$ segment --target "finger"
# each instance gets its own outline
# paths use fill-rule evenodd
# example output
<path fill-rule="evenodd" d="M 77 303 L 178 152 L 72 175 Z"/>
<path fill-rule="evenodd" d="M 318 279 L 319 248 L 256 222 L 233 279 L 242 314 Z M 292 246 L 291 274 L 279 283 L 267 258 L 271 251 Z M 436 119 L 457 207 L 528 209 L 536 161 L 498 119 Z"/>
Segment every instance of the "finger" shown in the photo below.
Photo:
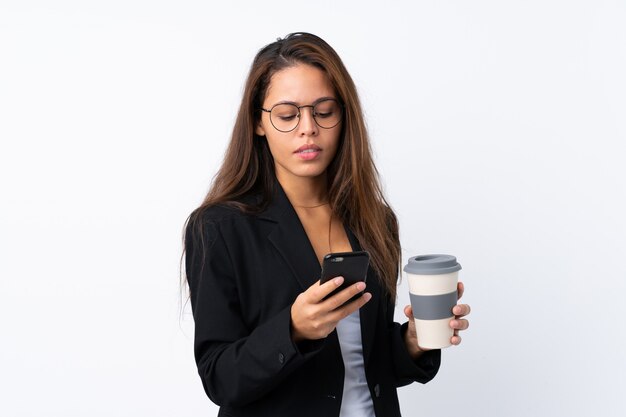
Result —
<path fill-rule="evenodd" d="M 371 293 L 366 292 L 357 299 L 334 310 L 332 312 L 327 318 L 332 321 L 337 322 L 348 316 L 353 313 L 367 303 L 372 297 Z"/>
<path fill-rule="evenodd" d="M 461 342 L 461 337 L 457 335 L 453 336 L 452 335 L 450 342 L 451 340 L 452 345 L 459 345 Z"/>
<path fill-rule="evenodd" d="M 454 307 L 453 308 L 453 314 L 458 317 L 462 317 L 467 315 L 470 314 L 471 310 L 470 306 L 466 304 L 459 304 Z"/>
<path fill-rule="evenodd" d="M 322 308 L 328 311 L 334 310 L 340 307 L 352 298 L 365 290 L 366 284 L 363 282 L 358 282 L 342 290 L 336 294 L 324 301 Z"/>
<path fill-rule="evenodd" d="M 458 295 L 457 299 L 461 299 L 464 293 L 464 283 L 459 281 L 457 285 L 457 291 Z"/>
<path fill-rule="evenodd" d="M 343 284 L 344 278 L 340 276 L 332 279 L 322 284 L 321 281 L 319 281 L 311 286 L 306 292 L 309 296 L 309 301 L 314 304 L 318 303 L 338 287 Z"/>
<path fill-rule="evenodd" d="M 450 321 L 450 327 L 456 330 L 466 330 L 469 326 L 469 321 L 467 320 L 460 320 L 454 319 Z"/>

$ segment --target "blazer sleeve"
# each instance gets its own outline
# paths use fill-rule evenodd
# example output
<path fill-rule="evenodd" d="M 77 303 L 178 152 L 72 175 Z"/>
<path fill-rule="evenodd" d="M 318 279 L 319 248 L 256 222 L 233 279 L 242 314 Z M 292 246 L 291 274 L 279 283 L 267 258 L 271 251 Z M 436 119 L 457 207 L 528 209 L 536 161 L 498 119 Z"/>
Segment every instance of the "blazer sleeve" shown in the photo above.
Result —
<path fill-rule="evenodd" d="M 433 379 L 439 370 L 441 359 L 441 349 L 430 350 L 423 353 L 417 360 L 413 360 L 409 354 L 404 341 L 404 336 L 408 328 L 408 321 L 401 325 L 393 320 L 394 309 L 394 304 L 387 296 L 386 317 L 387 323 L 391 323 L 389 330 L 389 335 L 391 346 L 392 357 L 396 378 L 396 386 L 403 386 L 415 382 L 426 383 Z"/>
<path fill-rule="evenodd" d="M 398 387 L 409 384 L 413 382 L 419 382 L 424 384 L 433 379 L 439 370 L 441 363 L 441 349 L 434 349 L 423 353 L 418 359 L 414 361 L 409 354 L 404 343 L 404 334 L 407 330 L 409 323 L 399 324 L 395 322 L 391 330 L 392 347 L 392 351 Z"/>
<path fill-rule="evenodd" d="M 186 257 L 185 262 L 193 315 L 195 324 L 194 349 L 196 364 L 206 393 L 213 402 L 221 406 L 242 406 L 255 401 L 271 391 L 296 369 L 321 348 L 321 344 L 301 352 L 291 339 L 290 321 L 291 317 L 290 306 L 280 311 L 277 315 L 252 329 L 248 328 L 242 317 L 235 276 L 230 257 L 218 223 L 211 221 L 203 225 L 204 234 L 201 238 L 189 224 L 185 236 Z"/>
<path fill-rule="evenodd" d="M 415 361 L 410 356 L 404 342 L 404 336 L 408 328 L 408 321 L 401 325 L 394 321 L 394 311 L 395 303 L 386 295 L 386 302 L 383 306 L 385 319 L 388 324 L 388 337 L 390 342 L 392 357 L 396 379 L 396 386 L 401 386 L 416 382 L 425 383 L 433 379 L 439 370 L 441 358 L 441 349 L 432 350 L 425 352 Z M 387 216 L 387 225 L 392 236 L 395 240 L 399 241 L 399 226 L 397 218 L 392 210 L 388 207 Z M 396 270 L 396 277 L 400 272 Z"/>

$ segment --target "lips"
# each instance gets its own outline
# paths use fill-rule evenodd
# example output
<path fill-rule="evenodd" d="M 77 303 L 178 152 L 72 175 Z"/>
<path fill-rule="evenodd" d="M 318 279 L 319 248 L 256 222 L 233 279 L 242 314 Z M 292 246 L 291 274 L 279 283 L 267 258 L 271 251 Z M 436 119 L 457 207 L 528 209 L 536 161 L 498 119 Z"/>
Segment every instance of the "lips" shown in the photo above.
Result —
<path fill-rule="evenodd" d="M 310 144 L 312 145 L 304 145 L 297 149 L 294 153 L 310 153 L 317 152 L 321 151 L 321 147 L 320 149 L 317 145 Z"/>
<path fill-rule="evenodd" d="M 301 160 L 306 161 L 311 161 L 317 159 L 321 152 L 321 148 L 315 145 L 306 145 L 302 146 L 295 151 L 294 155 Z"/>

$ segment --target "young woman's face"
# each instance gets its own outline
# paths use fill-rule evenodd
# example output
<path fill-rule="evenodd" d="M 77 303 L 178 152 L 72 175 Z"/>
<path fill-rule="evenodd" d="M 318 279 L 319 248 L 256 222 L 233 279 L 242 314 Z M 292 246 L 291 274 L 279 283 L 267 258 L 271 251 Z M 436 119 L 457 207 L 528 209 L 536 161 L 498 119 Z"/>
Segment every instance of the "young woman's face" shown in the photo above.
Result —
<path fill-rule="evenodd" d="M 313 119 L 313 107 L 304 107 L 300 109 L 299 123 L 297 116 L 297 109 L 292 106 L 280 112 L 278 107 L 270 118 L 270 113 L 263 111 L 255 133 L 261 136 L 265 136 L 274 159 L 277 179 L 288 181 L 297 177 L 317 177 L 324 173 L 335 155 L 337 150 L 341 128 L 341 122 L 330 128 L 322 128 Z M 332 108 L 333 101 L 322 101 L 329 98 L 337 99 L 335 92 L 325 73 L 315 67 L 302 63 L 275 73 L 272 77 L 262 107 L 268 110 L 280 103 L 290 103 L 300 107 L 318 104 L 318 122 L 326 126 L 333 117 L 329 111 L 342 112 L 340 107 Z M 289 132 L 281 132 L 274 125 L 285 131 L 297 122 L 297 127 Z"/>

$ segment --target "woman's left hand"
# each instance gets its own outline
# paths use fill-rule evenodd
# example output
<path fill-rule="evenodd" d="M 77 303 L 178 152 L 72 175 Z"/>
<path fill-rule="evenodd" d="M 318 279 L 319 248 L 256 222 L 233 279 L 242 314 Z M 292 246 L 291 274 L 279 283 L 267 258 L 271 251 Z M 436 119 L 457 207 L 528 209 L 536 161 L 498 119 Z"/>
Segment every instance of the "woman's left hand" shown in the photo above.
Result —
<path fill-rule="evenodd" d="M 470 313 L 471 309 L 469 305 L 465 304 L 457 304 L 452 311 L 455 316 L 449 323 L 450 327 L 454 329 L 454 333 L 450 340 L 452 345 L 459 345 L 461 342 L 461 338 L 458 331 L 465 330 L 469 327 L 469 321 L 463 318 Z M 417 338 L 411 305 L 407 305 L 404 309 L 405 316 L 409 319 L 408 325 L 408 329 L 405 335 L 405 342 L 408 352 L 414 359 L 421 355 L 425 351 L 430 349 L 420 348 L 416 342 Z M 458 282 L 457 287 L 458 299 L 460 300 L 464 292 L 464 285 L 462 282 Z"/>

